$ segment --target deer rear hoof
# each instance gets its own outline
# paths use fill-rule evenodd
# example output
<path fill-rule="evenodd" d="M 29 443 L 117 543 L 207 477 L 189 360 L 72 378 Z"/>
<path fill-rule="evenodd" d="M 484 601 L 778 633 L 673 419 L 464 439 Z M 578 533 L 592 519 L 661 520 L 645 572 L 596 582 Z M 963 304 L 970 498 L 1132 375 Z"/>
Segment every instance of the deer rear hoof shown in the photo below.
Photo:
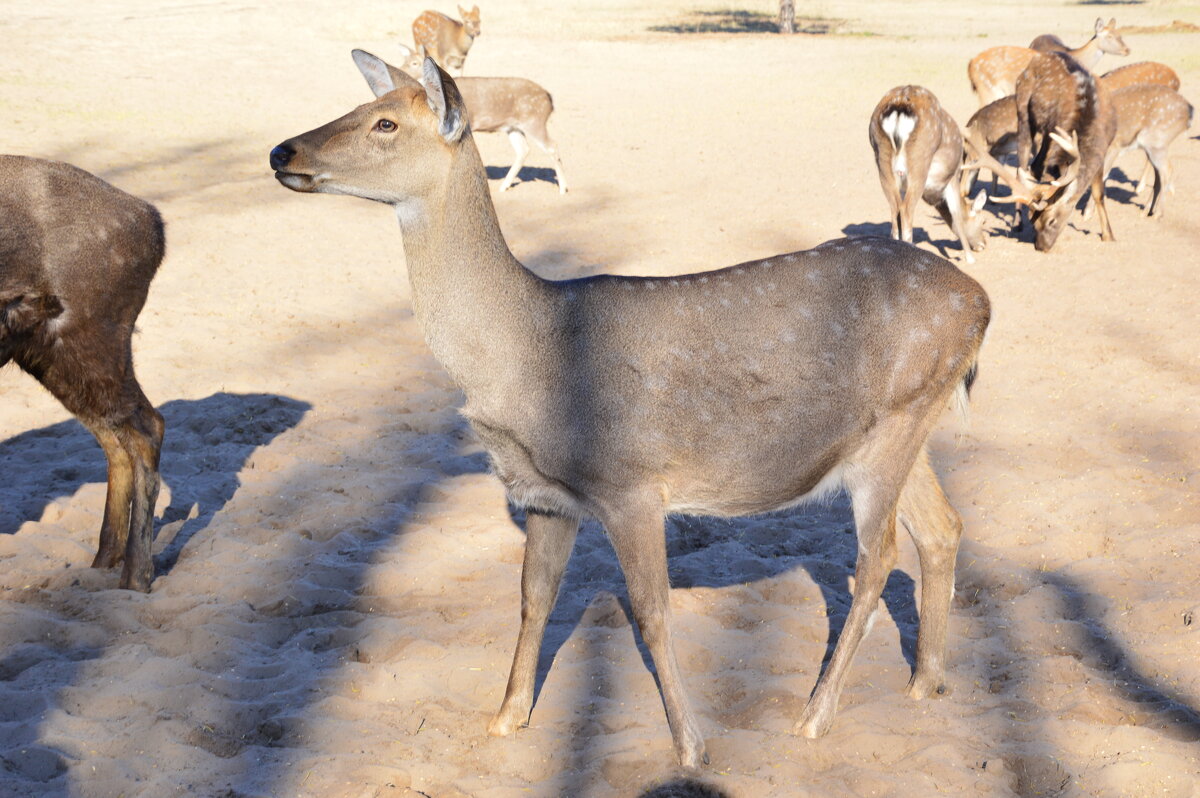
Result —
<path fill-rule="evenodd" d="M 146 593 L 150 593 L 152 578 L 152 573 L 134 572 L 127 567 L 123 571 L 119 583 L 119 588 Z"/>

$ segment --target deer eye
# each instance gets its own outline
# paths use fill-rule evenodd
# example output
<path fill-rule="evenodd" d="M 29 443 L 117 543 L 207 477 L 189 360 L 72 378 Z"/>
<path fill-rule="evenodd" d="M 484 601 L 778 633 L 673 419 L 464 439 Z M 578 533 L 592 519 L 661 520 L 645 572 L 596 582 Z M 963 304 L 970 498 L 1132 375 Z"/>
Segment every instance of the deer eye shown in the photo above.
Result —
<path fill-rule="evenodd" d="M 396 123 L 388 119 L 379 119 L 375 125 L 375 129 L 385 133 L 390 133 L 395 131 L 397 127 Z"/>

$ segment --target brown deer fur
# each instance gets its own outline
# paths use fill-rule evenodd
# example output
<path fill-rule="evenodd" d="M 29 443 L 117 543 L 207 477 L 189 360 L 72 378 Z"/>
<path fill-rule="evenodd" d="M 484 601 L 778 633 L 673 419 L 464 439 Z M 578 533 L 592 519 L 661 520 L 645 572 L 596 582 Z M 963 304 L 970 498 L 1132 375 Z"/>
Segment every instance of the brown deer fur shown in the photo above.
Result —
<path fill-rule="evenodd" d="M 33 376 L 95 435 L 108 460 L 108 490 L 94 567 L 110 567 L 125 561 L 119 586 L 148 592 L 152 578 L 151 544 L 154 506 L 159 486 L 158 465 L 163 432 L 163 419 L 146 398 L 134 375 L 130 336 L 164 252 L 163 224 L 155 208 L 68 164 L 8 155 L 0 156 L 0 367 L 11 361 Z"/>

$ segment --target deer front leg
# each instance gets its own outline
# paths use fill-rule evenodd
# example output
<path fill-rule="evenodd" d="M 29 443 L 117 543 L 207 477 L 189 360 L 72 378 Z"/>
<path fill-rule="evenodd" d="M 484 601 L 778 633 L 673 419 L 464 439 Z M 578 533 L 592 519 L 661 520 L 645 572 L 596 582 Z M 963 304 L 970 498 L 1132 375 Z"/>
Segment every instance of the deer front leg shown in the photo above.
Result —
<path fill-rule="evenodd" d="M 525 136 L 520 130 L 510 129 L 507 133 L 515 154 L 514 161 L 500 187 L 501 192 L 508 190 L 515 181 L 529 152 L 529 147 Z"/>
<path fill-rule="evenodd" d="M 665 540 L 664 517 L 661 504 L 645 497 L 606 515 L 603 521 L 624 573 L 635 619 L 642 637 L 650 652 L 657 674 L 678 760 L 684 767 L 697 768 L 708 762 L 704 741 L 684 690 L 673 646 Z"/>
<path fill-rule="evenodd" d="M 529 511 L 526 524 L 526 545 L 522 574 L 521 624 L 505 696 L 501 708 L 488 727 L 489 734 L 500 736 L 509 734 L 527 722 L 532 708 L 538 660 L 547 622 L 556 600 L 563 574 L 575 541 L 579 524 L 578 519 L 560 517 Z"/>
<path fill-rule="evenodd" d="M 957 180 L 951 179 L 943 190 L 942 196 L 935 206 L 940 215 L 958 239 L 963 250 L 966 263 L 975 264 L 975 259 L 972 254 L 972 244 L 969 240 L 965 223 L 966 212 Z"/>

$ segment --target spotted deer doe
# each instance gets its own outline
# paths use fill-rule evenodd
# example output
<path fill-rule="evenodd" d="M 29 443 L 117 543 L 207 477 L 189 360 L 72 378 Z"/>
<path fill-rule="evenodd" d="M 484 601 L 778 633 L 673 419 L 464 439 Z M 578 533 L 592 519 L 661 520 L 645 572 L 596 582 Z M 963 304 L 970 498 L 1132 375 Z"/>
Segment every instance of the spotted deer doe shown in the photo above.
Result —
<path fill-rule="evenodd" d="M 670 277 L 597 276 L 563 281 L 542 280 L 514 258 L 502 235 L 460 94 L 450 77 L 426 58 L 420 82 L 364 52 L 354 56 L 377 100 L 273 148 L 269 160 L 279 182 L 294 191 L 349 194 L 393 205 L 401 226 L 415 313 L 432 351 L 466 396 L 462 412 L 484 445 L 512 503 L 527 510 L 519 635 L 505 698 L 488 730 L 506 736 L 529 720 L 541 641 L 582 517 L 602 522 L 623 569 L 636 622 L 654 662 L 678 759 L 691 768 L 707 761 L 704 741 L 683 686 L 673 646 L 664 527 L 667 514 L 747 515 L 785 508 L 842 486 L 850 493 L 859 542 L 854 599 L 831 660 L 796 726 L 800 734 L 815 738 L 829 729 L 851 661 L 875 614 L 885 581 L 896 561 L 896 526 L 906 527 L 917 545 L 923 578 L 916 668 L 906 692 L 917 699 L 943 692 L 945 641 L 961 521 L 944 496 L 925 453 L 926 440 L 935 421 L 954 396 L 964 403 L 990 313 L 984 289 L 949 262 L 909 245 L 882 238 L 842 239 L 808 250 L 699 274 Z"/>
<path fill-rule="evenodd" d="M 1168 86 L 1151 84 L 1139 84 L 1126 87 L 1112 93 L 1111 100 L 1117 122 L 1116 133 L 1107 153 L 1102 171 L 1102 180 L 1108 175 L 1119 155 L 1139 147 L 1145 152 L 1154 175 L 1153 193 L 1146 209 L 1146 215 L 1162 218 L 1163 189 L 1173 192 L 1172 170 L 1167 150 L 1171 143 L 1192 124 L 1194 109 L 1182 96 Z M 1134 193 L 1141 194 L 1146 189 L 1149 175 L 1144 173 Z"/>
<path fill-rule="evenodd" d="M 412 25 L 413 40 L 417 50 L 422 49 L 446 70 L 455 72 L 458 77 L 462 75 L 466 57 L 475 39 L 481 31 L 479 6 L 473 6 L 469 12 L 458 6 L 461 23 L 440 12 L 428 10 L 415 19 Z"/>
<path fill-rule="evenodd" d="M 462 77 L 456 81 L 466 106 L 472 131 L 476 133 L 502 131 L 508 136 L 515 153 L 515 159 L 500 187 L 500 191 L 507 191 L 516 180 L 529 152 L 527 140 L 531 140 L 553 158 L 556 180 L 561 195 L 568 191 L 557 146 L 548 133 L 547 126 L 548 119 L 554 108 L 551 96 L 544 88 L 530 80 L 513 77 Z M 405 58 L 401 69 L 413 78 L 420 78 L 424 56 L 403 45 L 399 45 Z"/>
<path fill-rule="evenodd" d="M 124 562 L 119 586 L 148 592 L 153 576 L 151 553 L 153 511 L 159 487 L 158 464 L 164 429 L 162 417 L 147 400 L 134 375 L 130 337 L 165 249 L 163 225 L 156 208 L 67 163 L 5 155 L 0 156 L 0 367 L 12 361 L 35 378 L 91 431 L 105 452 L 108 465 L 107 495 L 94 568 L 108 568 Z"/>
<path fill-rule="evenodd" d="M 981 192 L 970 206 L 964 201 L 961 171 L 963 159 L 963 140 L 957 124 L 928 89 L 910 85 L 895 88 L 886 93 L 874 109 L 869 124 L 869 138 L 874 151 L 881 184 L 891 210 L 892 238 L 912 243 L 913 219 L 920 198 L 934 206 L 961 243 L 966 263 L 974 263 L 973 250 L 982 250 L 986 242 L 982 234 L 983 215 L 981 210 L 988 196 Z"/>
<path fill-rule="evenodd" d="M 1039 51 L 1064 51 L 1089 71 L 1093 70 L 1104 53 L 1122 56 L 1128 55 L 1129 49 L 1118 34 L 1114 18 L 1105 23 L 1102 19 L 1096 19 L 1095 35 L 1081 47 L 1068 50 L 1058 37 L 1049 35 L 1037 37 L 1030 48 L 1004 46 L 989 48 L 970 60 L 968 67 L 968 76 L 972 87 L 978 97 L 981 106 L 1015 93 L 1016 80 Z"/>

